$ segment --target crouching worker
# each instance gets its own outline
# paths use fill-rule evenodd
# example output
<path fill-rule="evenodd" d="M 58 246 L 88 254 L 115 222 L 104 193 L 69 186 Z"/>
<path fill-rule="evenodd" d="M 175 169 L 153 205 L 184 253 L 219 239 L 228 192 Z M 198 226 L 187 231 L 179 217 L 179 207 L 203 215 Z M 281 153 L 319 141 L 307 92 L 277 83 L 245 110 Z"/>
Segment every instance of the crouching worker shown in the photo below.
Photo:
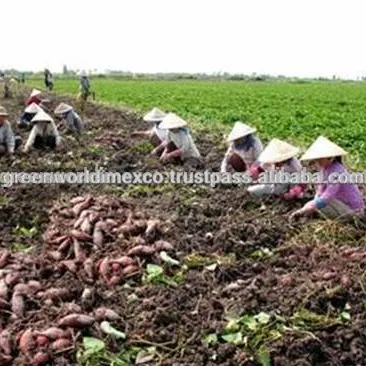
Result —
<path fill-rule="evenodd" d="M 333 182 L 335 183 L 324 183 L 317 186 L 315 198 L 307 203 L 300 209 L 291 214 L 290 218 L 308 214 L 317 211 L 324 215 L 328 219 L 348 219 L 356 214 L 364 212 L 364 201 L 361 192 L 356 184 Z M 342 156 L 347 155 L 346 151 L 321 135 L 310 147 L 301 158 L 301 160 L 311 161 L 315 162 L 317 170 L 322 173 L 322 178 L 324 182 L 328 181 L 331 175 L 335 178 L 341 174 L 345 177 L 350 177 L 349 173 L 342 161 Z"/>
<path fill-rule="evenodd" d="M 79 115 L 74 111 L 73 107 L 67 104 L 63 103 L 62 103 L 57 106 L 57 107 L 54 112 L 56 116 L 60 118 L 66 122 L 66 126 L 68 130 L 69 131 L 73 133 L 80 133 L 84 128 L 83 123 Z"/>
<path fill-rule="evenodd" d="M 296 157 L 299 151 L 299 149 L 285 142 L 278 139 L 273 139 L 263 151 L 259 157 L 258 160 L 264 170 L 269 172 L 271 171 L 275 172 L 282 171 L 286 173 L 292 173 L 301 172 L 302 166 L 298 159 Z M 307 185 L 301 184 L 291 184 L 284 183 L 266 182 L 266 184 L 258 184 L 248 188 L 248 192 L 253 196 L 259 197 L 272 195 L 281 197 L 288 200 L 293 199 L 302 198 Z"/>
<path fill-rule="evenodd" d="M 34 117 L 41 109 L 36 103 L 32 103 L 31 105 L 27 106 L 24 110 L 24 111 L 20 117 L 20 118 L 17 124 L 18 124 L 18 127 L 23 128 L 30 128 L 30 125 L 31 121 Z"/>
<path fill-rule="evenodd" d="M 61 148 L 61 138 L 58 131 L 56 126 L 52 118 L 41 109 L 32 120 L 31 123 L 34 124 L 31 131 L 28 139 L 24 148 L 24 152 L 27 152 L 33 147 L 37 149 L 44 149 L 49 148 L 53 150 Z"/>
<path fill-rule="evenodd" d="M 2 155 L 7 153 L 12 155 L 16 149 L 20 146 L 22 141 L 19 136 L 14 136 L 10 123 L 7 121 L 6 117 L 8 117 L 8 113 L 4 107 L 0 107 L 0 154 Z"/>
<path fill-rule="evenodd" d="M 196 168 L 203 166 L 201 156 L 195 144 L 188 128 L 186 128 L 187 122 L 175 114 L 173 113 L 168 113 L 164 118 L 159 127 L 159 128 L 168 130 L 167 137 L 157 148 L 153 150 L 152 154 L 157 154 L 162 152 L 160 159 L 163 163 L 172 162 L 183 163 Z"/>
<path fill-rule="evenodd" d="M 132 136 L 139 136 L 149 138 L 153 146 L 157 147 L 162 144 L 162 142 L 166 140 L 168 135 L 168 130 L 160 128 L 160 125 L 166 114 L 157 108 L 153 108 L 151 111 L 144 116 L 143 120 L 153 125 L 153 127 L 146 131 L 136 131 L 132 133 Z"/>
<path fill-rule="evenodd" d="M 25 102 L 25 106 L 28 106 L 34 103 L 38 105 L 42 102 L 41 96 L 42 92 L 36 89 L 33 89 L 29 97 L 27 98 Z"/>
<path fill-rule="evenodd" d="M 255 178 L 257 178 L 259 173 L 263 171 L 257 162 L 258 158 L 263 150 L 263 146 L 259 137 L 255 135 L 256 129 L 249 126 L 239 121 L 237 121 L 227 139 L 230 144 L 221 165 L 221 172 L 223 173 L 227 172 L 228 165 L 232 167 L 237 172 L 248 172 Z"/>

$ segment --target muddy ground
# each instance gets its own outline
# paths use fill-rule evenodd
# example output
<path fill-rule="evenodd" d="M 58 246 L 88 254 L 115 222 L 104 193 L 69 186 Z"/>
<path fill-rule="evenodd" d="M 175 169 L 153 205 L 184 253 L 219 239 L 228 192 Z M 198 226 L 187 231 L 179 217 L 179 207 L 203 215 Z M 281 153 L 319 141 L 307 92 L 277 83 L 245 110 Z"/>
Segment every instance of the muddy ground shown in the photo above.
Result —
<path fill-rule="evenodd" d="M 51 208 L 61 201 L 68 202 L 72 197 L 89 194 L 117 197 L 171 225 L 162 238 L 175 246 L 172 254 L 184 267 L 165 268 L 166 275 L 175 279 L 180 278 L 176 287 L 162 284 L 144 284 L 139 275 L 110 288 L 97 280 L 93 286 L 97 296 L 93 307 L 108 306 L 123 317 L 112 325 L 128 334 L 125 342 L 107 339 L 110 352 L 129 352 L 135 347 L 156 346 L 154 358 L 145 365 L 276 365 L 280 366 L 295 365 L 366 365 L 366 259 L 364 223 L 336 224 L 315 217 L 290 224 L 286 215 L 304 202 L 284 203 L 271 198 L 260 203 L 248 197 L 244 189 L 235 187 L 158 186 L 154 187 L 16 185 L 2 189 L 0 219 L 1 246 L 16 253 L 21 252 L 42 256 L 49 271 L 44 272 L 45 265 L 34 266 L 27 275 L 29 279 L 39 279 L 45 287 L 68 287 L 73 289 L 73 302 L 84 307 L 79 296 L 88 284 L 77 274 L 52 270 L 52 261 L 46 258 L 47 249 L 42 236 L 50 225 Z M 145 128 L 146 124 L 134 113 L 89 103 L 83 117 L 88 123 L 88 131 L 78 139 L 65 134 L 66 151 L 48 154 L 33 152 L 27 156 L 18 151 L 12 161 L 1 157 L 2 171 L 12 170 L 23 171 L 77 170 L 87 167 L 103 166 L 111 170 L 130 171 L 154 169 L 169 169 L 145 154 L 152 147 L 144 141 L 130 138 L 131 130 Z M 22 320 L 9 321 L 7 312 L 2 313 L 2 324 L 15 334 L 27 328 L 51 325 L 63 315 L 62 307 L 51 307 L 37 302 Z M 226 147 L 219 142 L 219 134 L 202 130 L 195 138 L 209 169 L 217 170 Z M 76 350 L 81 348 L 83 336 L 101 334 L 86 328 L 75 334 L 75 349 L 52 355 L 52 365 L 76 365 Z M 234 331 L 225 330 L 229 315 L 239 317 L 246 315 L 252 317 L 264 312 L 269 317 L 254 329 L 242 325 Z M 16 132 L 26 138 L 28 132 L 16 130 L 15 121 L 21 112 L 24 96 L 1 102 L 8 110 Z M 239 332 L 243 338 L 239 345 L 229 344 L 222 336 Z M 12 352 L 13 364 L 28 365 L 30 361 L 16 350 Z M 51 95 L 53 107 L 60 101 L 73 102 L 68 98 Z M 207 334 L 217 336 L 207 345 Z M 108 248 L 112 252 L 117 244 L 112 242 Z M 28 234 L 32 227 L 36 228 L 35 234 Z M 270 363 L 266 363 L 264 355 L 269 355 Z M 142 272 L 147 263 L 141 263 Z M 107 364 L 97 360 L 96 364 Z"/>

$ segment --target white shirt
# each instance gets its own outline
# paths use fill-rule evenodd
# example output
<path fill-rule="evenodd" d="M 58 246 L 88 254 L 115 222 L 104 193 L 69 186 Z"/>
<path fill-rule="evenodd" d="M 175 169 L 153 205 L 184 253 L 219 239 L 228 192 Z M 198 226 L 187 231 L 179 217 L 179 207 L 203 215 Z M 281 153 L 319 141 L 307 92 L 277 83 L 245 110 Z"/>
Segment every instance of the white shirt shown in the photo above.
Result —
<path fill-rule="evenodd" d="M 174 133 L 172 131 L 168 131 L 168 136 L 167 141 L 169 142 L 173 142 L 178 149 L 183 149 L 183 152 L 182 159 L 192 158 L 190 157 L 200 158 L 201 156 L 196 146 L 190 133 L 183 130 L 179 130 L 178 132 Z"/>
<path fill-rule="evenodd" d="M 44 137 L 49 136 L 54 136 L 56 139 L 56 145 L 59 145 L 61 142 L 61 138 L 54 122 L 37 122 L 33 127 L 31 131 L 27 141 L 25 145 L 24 150 L 26 152 L 33 146 L 35 139 L 37 135 Z"/>
<path fill-rule="evenodd" d="M 253 136 L 254 143 L 252 147 L 246 151 L 240 149 L 240 150 L 236 148 L 235 147 L 234 143 L 231 143 L 225 155 L 221 165 L 221 172 L 226 172 L 227 170 L 227 165 L 231 155 L 235 153 L 236 154 L 241 158 L 248 168 L 255 162 L 256 162 L 259 156 L 263 150 L 263 146 L 258 136 Z"/>
<path fill-rule="evenodd" d="M 168 135 L 168 130 L 159 128 L 156 124 L 155 124 L 151 131 L 152 136 L 154 134 L 156 134 L 158 136 L 161 141 L 163 141 L 167 139 Z"/>

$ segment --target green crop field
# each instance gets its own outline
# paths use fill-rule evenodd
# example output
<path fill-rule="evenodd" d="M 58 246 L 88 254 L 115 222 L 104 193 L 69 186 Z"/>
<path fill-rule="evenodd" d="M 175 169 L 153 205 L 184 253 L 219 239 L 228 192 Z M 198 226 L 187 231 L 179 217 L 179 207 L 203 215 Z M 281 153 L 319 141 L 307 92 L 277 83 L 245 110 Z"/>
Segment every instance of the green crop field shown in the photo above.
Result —
<path fill-rule="evenodd" d="M 100 101 L 132 108 L 144 113 L 155 105 L 167 111 L 173 111 L 185 118 L 195 127 L 204 125 L 214 129 L 219 127 L 226 133 L 234 121 L 243 120 L 257 127 L 262 137 L 267 140 L 273 137 L 281 138 L 296 144 L 304 149 L 320 134 L 325 135 L 339 144 L 351 153 L 350 160 L 353 166 L 364 166 L 366 159 L 366 135 L 365 131 L 366 119 L 366 85 L 362 83 L 316 82 L 303 83 L 277 82 L 189 81 L 152 81 L 100 79 L 91 79 L 92 87 L 96 94 L 96 99 Z M 76 94 L 78 90 L 78 80 L 56 80 L 55 92 Z M 31 84 L 42 87 L 42 80 Z"/>

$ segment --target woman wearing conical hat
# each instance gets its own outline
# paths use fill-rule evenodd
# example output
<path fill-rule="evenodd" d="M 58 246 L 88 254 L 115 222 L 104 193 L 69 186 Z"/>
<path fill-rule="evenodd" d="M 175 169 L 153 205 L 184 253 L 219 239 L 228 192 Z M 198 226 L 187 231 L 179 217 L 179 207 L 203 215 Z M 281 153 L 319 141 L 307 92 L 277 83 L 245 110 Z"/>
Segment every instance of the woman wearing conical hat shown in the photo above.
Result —
<path fill-rule="evenodd" d="M 42 102 L 41 96 L 42 94 L 42 92 L 36 89 L 33 89 L 29 97 L 27 98 L 25 102 L 25 106 L 28 106 L 34 103 L 38 105 Z"/>
<path fill-rule="evenodd" d="M 58 131 L 56 126 L 52 118 L 47 113 L 42 110 L 40 110 L 32 120 L 31 122 L 33 126 L 25 146 L 24 148 L 24 152 L 27 152 L 33 147 L 37 149 L 44 149 L 48 148 L 53 149 L 59 149 L 61 146 L 61 138 Z"/>
<path fill-rule="evenodd" d="M 301 172 L 302 166 L 296 156 L 299 152 L 298 148 L 284 141 L 274 138 L 276 139 L 271 140 L 259 157 L 258 160 L 262 167 L 266 171 L 282 171 L 286 173 L 292 173 Z M 299 184 L 299 185 L 283 183 L 267 182 L 267 184 L 258 184 L 248 188 L 248 192 L 253 196 L 259 197 L 271 195 L 278 196 L 288 200 L 302 197 L 306 188 L 306 185 Z"/>
<path fill-rule="evenodd" d="M 79 115 L 74 111 L 73 107 L 69 105 L 64 103 L 60 103 L 56 108 L 54 112 L 56 116 L 60 117 L 62 120 L 66 121 L 66 126 L 68 130 L 69 131 L 73 133 L 79 133 L 83 130 L 84 126 L 84 125 Z"/>
<path fill-rule="evenodd" d="M 19 120 L 17 123 L 19 128 L 30 128 L 31 126 L 31 121 L 38 112 L 39 111 L 41 110 L 41 107 L 35 103 L 32 103 L 24 109 L 24 111 L 21 115 Z"/>
<path fill-rule="evenodd" d="M 202 161 L 201 156 L 196 146 L 189 130 L 187 127 L 187 122 L 175 114 L 173 113 L 168 113 L 164 118 L 160 125 L 160 129 L 168 129 L 167 137 L 151 154 L 157 154 L 162 152 L 160 159 L 163 163 L 172 162 L 172 161 L 185 163 L 197 168 L 202 166 Z"/>
<path fill-rule="evenodd" d="M 13 155 L 14 151 L 18 149 L 22 142 L 20 136 L 14 136 L 14 134 L 10 122 L 6 119 L 9 115 L 4 107 L 0 106 L 0 155 L 7 154 Z"/>
<path fill-rule="evenodd" d="M 160 128 L 160 125 L 166 114 L 158 108 L 154 108 L 143 117 L 144 121 L 152 125 L 152 128 L 146 131 L 136 131 L 132 133 L 132 136 L 139 136 L 149 138 L 153 146 L 156 147 L 160 145 L 163 141 L 167 139 L 168 130 Z"/>
<path fill-rule="evenodd" d="M 255 135 L 256 129 L 249 126 L 240 121 L 237 121 L 227 139 L 229 146 L 221 165 L 221 172 L 227 172 L 228 166 L 231 166 L 235 171 L 240 172 L 251 171 L 252 175 L 257 176 L 261 169 L 258 163 L 256 164 L 259 156 L 263 150 L 263 146 L 261 141 L 257 135 Z"/>
<path fill-rule="evenodd" d="M 364 212 L 364 201 L 361 192 L 356 184 L 348 183 L 340 183 L 334 182 L 330 185 L 325 183 L 318 185 L 314 199 L 304 205 L 304 207 L 294 212 L 291 216 L 291 218 L 317 211 L 321 213 L 326 217 L 330 219 L 348 219 L 351 215 Z M 327 138 L 320 136 L 310 147 L 300 159 L 304 161 L 314 161 L 318 171 L 322 173 L 323 181 L 327 181 L 330 176 L 335 177 L 340 174 L 345 177 L 350 177 L 349 173 L 342 161 L 342 157 L 348 153 Z"/>

